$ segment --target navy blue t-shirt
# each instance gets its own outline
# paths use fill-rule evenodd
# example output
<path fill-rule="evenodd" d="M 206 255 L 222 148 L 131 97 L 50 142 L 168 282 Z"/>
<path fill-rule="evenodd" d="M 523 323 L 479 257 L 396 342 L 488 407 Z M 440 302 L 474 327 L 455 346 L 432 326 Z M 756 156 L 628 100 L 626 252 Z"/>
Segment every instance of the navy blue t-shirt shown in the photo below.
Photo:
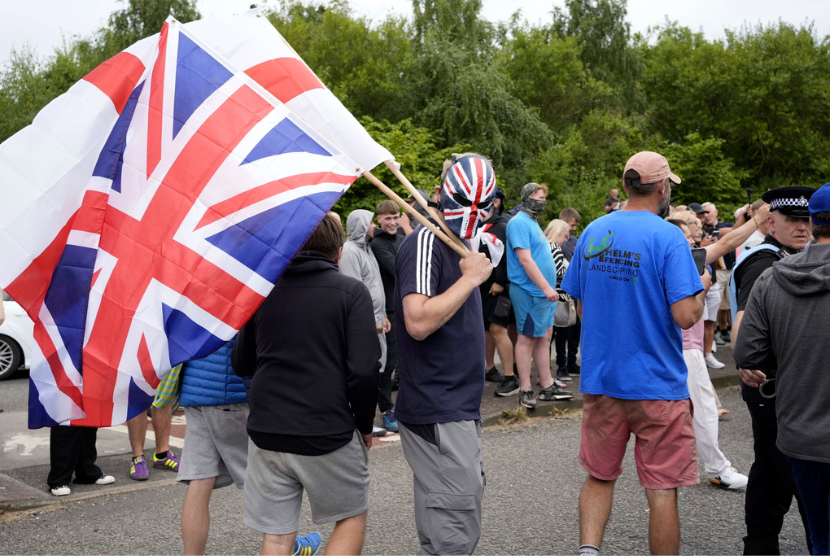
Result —
<path fill-rule="evenodd" d="M 416 425 L 480 419 L 480 406 L 484 389 L 485 343 L 481 299 L 478 287 L 473 291 L 461 307 L 443 326 L 421 341 L 417 341 L 407 333 L 402 302 L 405 296 L 416 293 L 432 297 L 440 295 L 458 281 L 462 274 L 459 265 L 460 257 L 424 226 L 406 237 L 402 243 L 396 259 L 395 270 L 394 314 L 398 353 L 400 383 L 394 416 L 403 423 Z"/>

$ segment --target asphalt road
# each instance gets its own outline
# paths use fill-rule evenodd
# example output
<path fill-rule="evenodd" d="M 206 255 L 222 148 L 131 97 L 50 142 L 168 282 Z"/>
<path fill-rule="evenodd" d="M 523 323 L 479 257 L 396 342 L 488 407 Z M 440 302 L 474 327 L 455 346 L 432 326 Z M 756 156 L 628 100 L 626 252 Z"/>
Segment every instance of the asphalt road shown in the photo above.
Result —
<path fill-rule="evenodd" d="M 580 433 L 580 414 L 553 419 L 535 419 L 530 423 L 484 430 L 483 436 L 487 481 L 484 503 L 483 532 L 477 554 L 574 554 L 578 547 L 577 499 L 585 474 L 577 462 Z M 103 497 L 0 518 L 0 552 L 17 554 L 68 553 L 182 553 L 178 520 L 185 489 L 178 485 L 148 487 L 138 492 Z M 364 554 L 416 553 L 418 547 L 413 519 L 411 474 L 398 443 L 375 448 L 370 452 L 372 480 L 370 516 Z M 734 554 L 742 551 L 744 493 L 739 491 L 724 491 L 705 483 L 680 489 L 683 554 Z M 647 553 L 647 512 L 645 496 L 639 487 L 633 461 L 633 447 L 629 447 L 625 470 L 617 485 L 614 508 L 602 549 L 605 554 Z M 242 492 L 232 487 L 216 491 L 212 504 L 212 527 L 207 549 L 209 553 L 257 553 L 260 537 L 242 523 Z M 749 416 L 735 388 L 720 392 L 724 406 L 733 413 L 721 422 L 721 447 L 737 469 L 746 473 L 753 458 Z M 783 554 L 806 554 L 806 546 L 796 509 L 787 516 L 780 540 Z M 313 530 L 307 503 L 303 507 L 301 531 Z M 331 533 L 331 525 L 317 528 L 326 536 Z M 113 486 L 124 485 L 123 478 Z"/>

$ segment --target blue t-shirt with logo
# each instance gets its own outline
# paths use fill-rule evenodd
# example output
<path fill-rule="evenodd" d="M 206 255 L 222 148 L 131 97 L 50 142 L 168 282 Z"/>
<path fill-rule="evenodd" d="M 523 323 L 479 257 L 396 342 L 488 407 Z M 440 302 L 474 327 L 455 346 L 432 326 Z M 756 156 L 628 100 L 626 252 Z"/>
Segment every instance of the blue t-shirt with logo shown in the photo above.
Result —
<path fill-rule="evenodd" d="M 672 319 L 671 304 L 704 290 L 689 248 L 681 229 L 646 211 L 618 211 L 602 217 L 590 224 L 579 238 L 574 255 L 561 286 L 568 293 L 582 301 L 581 365 L 580 392 L 623 399 L 680 400 L 688 398 L 687 369 L 683 358 L 681 329 Z"/>
<path fill-rule="evenodd" d="M 508 222 L 506 231 L 507 243 L 507 257 L 508 277 L 512 287 L 519 286 L 532 297 L 545 297 L 544 293 L 528 276 L 521 264 L 515 251 L 516 247 L 530 250 L 531 256 L 546 280 L 552 287 L 556 287 L 556 271 L 550 246 L 539 224 L 524 212 L 520 212 Z"/>

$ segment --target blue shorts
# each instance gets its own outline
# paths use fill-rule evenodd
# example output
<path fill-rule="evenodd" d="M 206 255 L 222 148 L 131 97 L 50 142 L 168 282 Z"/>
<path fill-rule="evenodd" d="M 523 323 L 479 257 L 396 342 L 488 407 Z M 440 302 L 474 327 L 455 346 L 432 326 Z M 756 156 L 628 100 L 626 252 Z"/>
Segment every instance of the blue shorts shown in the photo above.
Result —
<path fill-rule="evenodd" d="M 530 337 L 543 337 L 546 333 L 547 329 L 553 326 L 556 303 L 548 301 L 545 297 L 535 297 L 530 295 L 519 286 L 510 287 L 510 297 L 516 317 L 517 328 L 519 334 Z"/>

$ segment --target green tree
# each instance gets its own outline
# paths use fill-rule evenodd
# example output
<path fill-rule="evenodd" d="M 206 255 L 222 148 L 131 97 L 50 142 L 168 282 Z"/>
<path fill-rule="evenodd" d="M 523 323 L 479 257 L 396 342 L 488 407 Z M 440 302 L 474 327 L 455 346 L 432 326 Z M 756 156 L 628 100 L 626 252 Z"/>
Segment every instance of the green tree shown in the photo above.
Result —
<path fill-rule="evenodd" d="M 611 187 L 620 187 L 625 162 L 639 150 L 646 150 L 653 139 L 646 138 L 643 133 L 644 123 L 641 118 L 625 117 L 604 110 L 593 110 L 579 124 L 574 125 L 558 138 L 556 144 L 533 157 L 528 164 L 528 172 L 532 181 L 546 184 L 549 188 L 548 207 L 540 219 L 546 221 L 558 217 L 558 212 L 565 207 L 573 207 L 579 212 L 585 224 L 604 214 L 603 203 Z"/>
<path fill-rule="evenodd" d="M 588 74 L 581 59 L 581 48 L 574 37 L 561 38 L 548 28 L 542 28 L 514 25 L 510 30 L 510 38 L 506 40 L 498 59 L 501 66 L 512 84 L 516 96 L 526 104 L 538 110 L 540 119 L 555 132 L 561 131 L 580 120 L 590 110 L 610 100 L 612 89 L 606 83 L 596 80 Z"/>
<path fill-rule="evenodd" d="M 474 150 L 492 159 L 497 168 L 513 169 L 523 167 L 526 158 L 551 141 L 550 129 L 539 119 L 538 112 L 524 104 L 514 93 L 510 78 L 494 61 L 496 55 L 495 32 L 493 26 L 479 21 L 480 2 L 476 0 L 451 1 L 447 0 L 414 0 L 417 49 L 416 70 L 412 77 L 412 87 L 418 110 L 414 120 L 421 125 L 437 130 L 442 134 L 444 144 L 469 143 Z"/>
<path fill-rule="evenodd" d="M 738 32 L 727 31 L 725 40 L 709 42 L 700 34 L 674 24 L 668 25 L 661 30 L 657 44 L 646 52 L 648 68 L 644 78 L 645 89 L 648 93 L 654 125 L 668 140 L 682 143 L 689 134 L 698 133 L 701 137 L 722 139 L 722 153 L 745 172 L 742 182 L 760 189 L 796 183 L 822 184 L 830 167 L 830 41 L 818 39 L 812 27 L 797 28 L 780 22 L 771 26 L 746 27 Z"/>
<path fill-rule="evenodd" d="M 289 2 L 268 13 L 269 19 L 291 45 L 335 95 L 357 116 L 369 115 L 376 119 L 400 120 L 413 115 L 410 103 L 408 80 L 414 63 L 407 23 L 402 19 L 390 17 L 373 27 L 367 19 L 354 17 L 347 4 L 333 3 L 330 8 L 318 7 L 297 2 Z"/>

